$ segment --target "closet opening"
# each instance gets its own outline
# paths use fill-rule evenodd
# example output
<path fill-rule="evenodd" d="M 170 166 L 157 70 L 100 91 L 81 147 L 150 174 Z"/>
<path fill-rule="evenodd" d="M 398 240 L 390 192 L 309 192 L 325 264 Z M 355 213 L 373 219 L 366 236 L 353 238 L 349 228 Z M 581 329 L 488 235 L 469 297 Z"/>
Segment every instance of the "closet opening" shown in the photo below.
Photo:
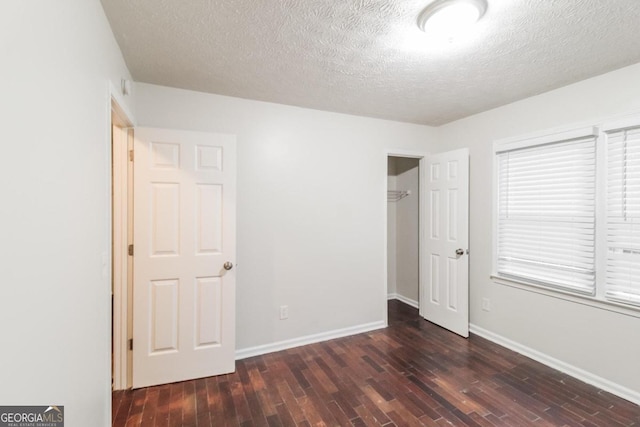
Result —
<path fill-rule="evenodd" d="M 422 157 L 407 157 L 388 154 L 387 159 L 387 300 L 396 299 L 413 307 L 419 308 L 420 302 L 420 206 L 421 201 L 420 180 L 420 165 Z"/>

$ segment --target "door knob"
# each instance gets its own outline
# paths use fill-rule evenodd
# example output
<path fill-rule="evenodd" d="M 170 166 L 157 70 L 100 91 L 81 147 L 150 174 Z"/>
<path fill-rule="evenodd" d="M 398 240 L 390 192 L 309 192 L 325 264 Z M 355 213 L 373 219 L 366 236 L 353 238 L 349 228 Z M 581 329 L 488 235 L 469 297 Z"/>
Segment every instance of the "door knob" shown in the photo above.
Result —
<path fill-rule="evenodd" d="M 460 248 L 458 249 L 457 249 L 455 253 L 456 253 L 457 256 L 461 256 L 464 255 L 464 250 Z"/>
<path fill-rule="evenodd" d="M 232 263 L 227 261 L 223 264 L 223 268 L 226 270 L 231 270 L 233 268 L 233 264 Z"/>

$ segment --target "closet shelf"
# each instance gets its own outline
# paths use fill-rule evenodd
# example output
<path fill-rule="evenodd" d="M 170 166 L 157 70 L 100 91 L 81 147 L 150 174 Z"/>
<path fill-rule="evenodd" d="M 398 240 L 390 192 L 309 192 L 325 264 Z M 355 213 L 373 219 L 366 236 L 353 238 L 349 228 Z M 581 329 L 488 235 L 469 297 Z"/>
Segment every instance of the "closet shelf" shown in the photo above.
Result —
<path fill-rule="evenodd" d="M 410 195 L 411 194 L 411 190 L 388 190 L 387 193 L 387 201 L 390 202 L 396 202 Z"/>

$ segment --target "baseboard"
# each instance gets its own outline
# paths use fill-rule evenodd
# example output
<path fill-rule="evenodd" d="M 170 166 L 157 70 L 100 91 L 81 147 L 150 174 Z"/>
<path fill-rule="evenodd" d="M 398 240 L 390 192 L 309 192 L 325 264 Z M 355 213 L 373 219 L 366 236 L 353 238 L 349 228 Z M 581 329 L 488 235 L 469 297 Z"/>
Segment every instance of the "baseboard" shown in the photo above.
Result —
<path fill-rule="evenodd" d="M 392 294 L 388 294 L 388 300 L 396 299 L 402 302 L 415 308 L 419 309 L 419 302 L 408 298 L 401 295 L 397 293 L 390 293 Z"/>
<path fill-rule="evenodd" d="M 361 325 L 339 329 L 322 333 L 310 335 L 301 337 L 243 349 L 236 350 L 235 358 L 238 360 L 301 346 L 329 340 L 372 331 L 379 329 L 386 328 L 387 324 L 383 321 L 379 321 Z"/>
<path fill-rule="evenodd" d="M 470 332 L 523 355 L 578 379 L 636 404 L 640 405 L 640 392 L 633 390 L 584 370 L 511 340 L 482 328 L 476 325 L 470 324 Z"/>

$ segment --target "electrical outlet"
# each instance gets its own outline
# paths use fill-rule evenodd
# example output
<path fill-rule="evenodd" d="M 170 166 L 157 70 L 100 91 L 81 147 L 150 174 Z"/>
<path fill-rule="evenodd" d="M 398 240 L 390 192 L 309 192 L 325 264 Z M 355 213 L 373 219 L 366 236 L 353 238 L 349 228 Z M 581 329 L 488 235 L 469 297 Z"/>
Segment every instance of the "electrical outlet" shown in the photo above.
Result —
<path fill-rule="evenodd" d="M 282 305 L 284 306 L 280 306 L 280 320 L 283 320 L 288 319 L 288 306 L 286 305 Z"/>
<path fill-rule="evenodd" d="M 490 299 L 488 298 L 482 298 L 482 310 L 488 312 L 491 310 L 490 301 Z"/>

